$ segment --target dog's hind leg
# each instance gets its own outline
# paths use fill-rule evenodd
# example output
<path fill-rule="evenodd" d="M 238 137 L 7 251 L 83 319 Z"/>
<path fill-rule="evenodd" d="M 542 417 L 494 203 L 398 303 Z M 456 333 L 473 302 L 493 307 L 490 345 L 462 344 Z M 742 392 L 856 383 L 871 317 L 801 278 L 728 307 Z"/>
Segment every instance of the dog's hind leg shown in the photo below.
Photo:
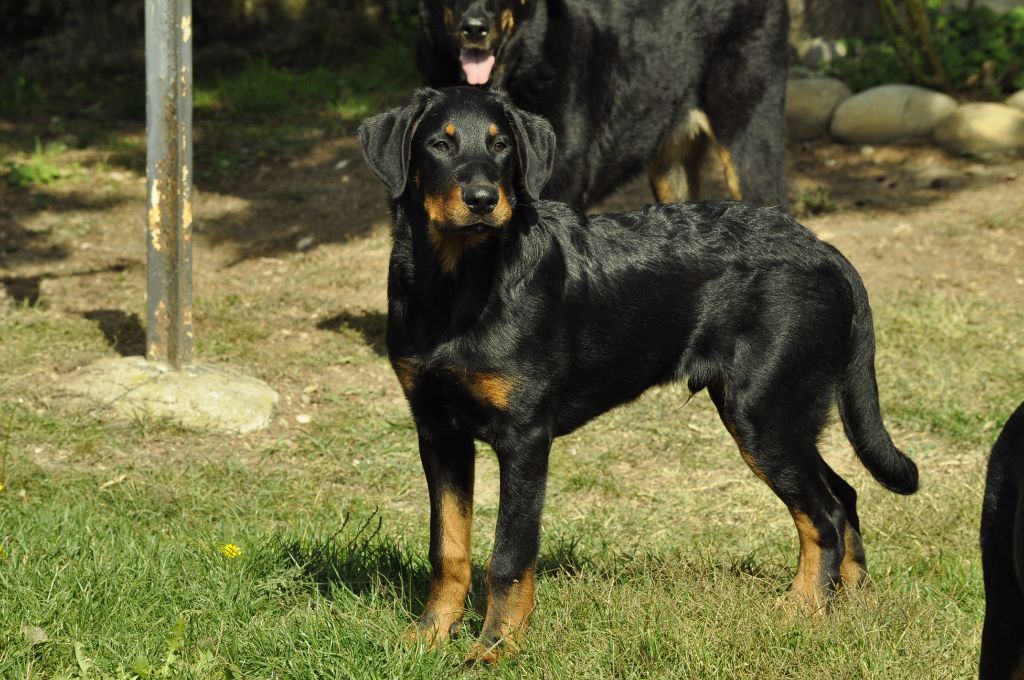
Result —
<path fill-rule="evenodd" d="M 784 110 L 787 76 L 787 33 L 785 15 L 768 9 L 761 29 L 736 38 L 729 46 L 722 58 L 710 61 L 703 88 L 703 104 L 722 150 L 719 155 L 726 167 L 732 167 L 736 178 L 736 188 L 744 200 L 758 205 L 788 207 L 785 173 L 785 133 Z M 750 25 L 758 25 L 752 16 Z"/>
<path fill-rule="evenodd" d="M 853 487 L 834 471 L 826 462 L 822 460 L 823 469 L 826 482 L 845 510 L 847 522 L 844 536 L 845 542 L 845 553 L 843 561 L 840 566 L 841 579 L 844 587 L 856 587 L 862 583 L 867 574 L 866 559 L 860 532 L 859 518 L 856 507 L 857 494 Z"/>
<path fill-rule="evenodd" d="M 648 173 L 652 190 L 658 203 L 669 203 L 700 199 L 700 165 L 707 148 L 709 126 L 706 115 L 694 108 L 676 128 L 648 166 Z"/>
<path fill-rule="evenodd" d="M 754 473 L 767 484 L 788 508 L 798 531 L 800 546 L 797 574 L 792 584 L 791 595 L 810 615 L 825 611 L 841 580 L 852 529 L 844 506 L 826 481 L 826 468 L 816 446 L 816 439 L 824 417 L 808 416 L 807 412 L 818 413 L 821 409 L 793 400 L 765 400 L 763 391 L 746 388 L 745 393 L 722 386 L 709 386 L 709 392 L 723 421 L 736 441 L 742 457 Z M 749 398 L 756 393 L 761 398 Z"/>
<path fill-rule="evenodd" d="M 429 557 L 433 573 L 427 604 L 417 623 L 408 632 L 406 637 L 411 640 L 422 639 L 431 646 L 448 640 L 460 627 L 466 598 L 471 581 L 470 542 L 471 532 L 475 449 L 472 437 L 465 433 L 427 430 L 421 427 L 419 437 L 421 461 L 427 481 L 430 503 L 430 538 Z"/>

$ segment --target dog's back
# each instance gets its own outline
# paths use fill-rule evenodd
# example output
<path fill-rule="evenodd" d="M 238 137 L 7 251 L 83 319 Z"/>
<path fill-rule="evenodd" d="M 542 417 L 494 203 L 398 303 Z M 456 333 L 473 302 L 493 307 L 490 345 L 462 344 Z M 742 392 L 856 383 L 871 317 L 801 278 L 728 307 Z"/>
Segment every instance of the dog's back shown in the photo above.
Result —
<path fill-rule="evenodd" d="M 980 669 L 980 680 L 1024 679 L 1024 505 L 1021 498 L 1021 486 L 1024 481 L 1024 402 L 1008 420 L 993 448 L 989 462 L 981 524 L 981 544 L 986 602 Z"/>

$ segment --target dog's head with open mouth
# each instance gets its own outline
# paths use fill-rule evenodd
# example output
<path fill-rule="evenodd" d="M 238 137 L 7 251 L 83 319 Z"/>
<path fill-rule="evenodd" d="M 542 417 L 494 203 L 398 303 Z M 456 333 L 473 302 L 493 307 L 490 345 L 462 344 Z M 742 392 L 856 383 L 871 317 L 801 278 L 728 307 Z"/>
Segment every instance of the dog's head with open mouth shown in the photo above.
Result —
<path fill-rule="evenodd" d="M 425 24 L 440 22 L 460 63 L 465 84 L 480 86 L 500 85 L 498 76 L 502 70 L 502 59 L 505 49 L 516 33 L 518 27 L 532 9 L 531 5 L 534 0 L 425 0 L 422 4 L 422 19 Z"/>

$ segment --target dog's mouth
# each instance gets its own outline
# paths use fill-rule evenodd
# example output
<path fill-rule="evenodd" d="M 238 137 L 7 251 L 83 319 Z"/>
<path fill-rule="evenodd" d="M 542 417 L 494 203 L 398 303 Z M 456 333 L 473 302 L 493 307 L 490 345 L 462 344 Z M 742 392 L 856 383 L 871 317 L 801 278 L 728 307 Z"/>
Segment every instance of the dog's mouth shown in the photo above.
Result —
<path fill-rule="evenodd" d="M 446 234 L 482 235 L 499 233 L 508 223 L 503 223 L 484 221 L 480 221 L 470 224 L 463 225 L 452 223 L 448 223 L 432 222 L 433 226 L 440 232 Z"/>
<path fill-rule="evenodd" d="M 460 60 L 467 83 L 471 85 L 485 85 L 490 79 L 497 57 L 490 50 L 477 48 L 463 48 L 460 53 Z"/>

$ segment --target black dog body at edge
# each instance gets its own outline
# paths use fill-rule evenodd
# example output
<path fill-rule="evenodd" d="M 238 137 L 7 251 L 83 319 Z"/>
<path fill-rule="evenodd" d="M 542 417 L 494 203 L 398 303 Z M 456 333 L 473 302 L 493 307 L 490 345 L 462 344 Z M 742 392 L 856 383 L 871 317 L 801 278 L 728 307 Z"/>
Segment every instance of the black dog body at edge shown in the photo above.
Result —
<path fill-rule="evenodd" d="M 646 172 L 656 199 L 664 203 L 702 198 L 699 166 L 708 149 L 713 149 L 724 169 L 730 196 L 760 205 L 786 207 L 784 103 L 788 69 L 788 6 L 785 0 L 421 0 L 416 62 L 423 84 L 432 87 L 458 86 L 468 82 L 462 56 L 471 53 L 492 55 L 494 62 L 485 87 L 506 91 L 516 106 L 549 119 L 559 138 L 559 155 L 543 197 L 564 202 L 579 211 L 597 202 L 637 175 Z"/>
<path fill-rule="evenodd" d="M 874 370 L 874 337 L 866 290 L 849 261 L 780 211 L 722 202 L 652 206 L 640 212 L 583 217 L 563 204 L 537 199 L 552 168 L 555 140 L 548 122 L 516 108 L 506 97 L 474 88 L 418 91 L 409 105 L 366 120 L 358 131 L 367 163 L 390 190 L 394 226 L 388 283 L 387 351 L 413 411 L 431 503 L 430 558 L 434 575 L 430 598 L 414 632 L 437 643 L 458 629 L 470 580 L 469 550 L 476 438 L 494 447 L 500 469 L 500 497 L 494 551 L 488 567 L 489 604 L 473 660 L 492 661 L 516 644 L 534 606 L 534 573 L 551 442 L 614 406 L 632 400 L 652 385 L 685 378 L 692 393 L 706 388 L 748 465 L 787 505 L 797 526 L 801 548 L 794 592 L 811 611 L 825 606 L 837 585 L 857 585 L 866 571 L 854 490 L 825 463 L 815 446 L 834 400 L 856 453 L 880 483 L 900 494 L 917 489 L 917 467 L 894 446 L 881 420 Z"/>
<path fill-rule="evenodd" d="M 1024 492 L 1024 402 L 1008 420 L 993 447 L 989 461 L 983 507 L 980 536 L 986 603 L 980 663 L 980 680 L 1019 680 L 1024 677 Z"/>

